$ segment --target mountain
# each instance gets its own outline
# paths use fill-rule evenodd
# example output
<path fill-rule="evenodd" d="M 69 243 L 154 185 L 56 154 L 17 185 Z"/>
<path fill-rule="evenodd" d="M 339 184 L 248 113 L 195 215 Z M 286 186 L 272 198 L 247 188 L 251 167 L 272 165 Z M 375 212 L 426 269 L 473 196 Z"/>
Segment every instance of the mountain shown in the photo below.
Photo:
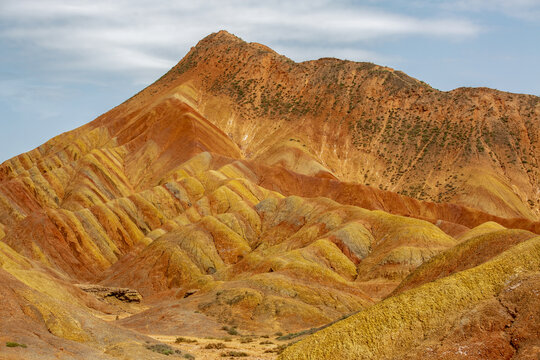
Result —
<path fill-rule="evenodd" d="M 362 358 L 448 357 L 474 354 L 479 358 L 526 357 L 538 350 L 538 296 L 540 214 L 539 169 L 540 98 L 481 88 L 441 92 L 401 72 L 374 64 L 328 59 L 296 63 L 261 44 L 248 43 L 222 30 L 201 40 L 175 67 L 146 89 L 86 125 L 56 137 L 37 148 L 0 164 L 0 274 L 5 305 L 0 312 L 8 320 L 0 330 L 0 341 L 26 345 L 0 348 L 0 358 L 128 359 L 161 357 L 166 351 L 190 358 L 187 349 L 205 357 L 204 337 L 240 336 L 233 344 L 260 358 L 275 358 L 291 338 L 305 338 L 280 354 L 283 359 Z M 280 346 L 266 352 L 251 345 L 255 336 L 268 336 L 278 333 L 290 333 L 274 341 Z M 193 338 L 192 342 L 166 345 L 179 336 Z M 227 353 L 215 344 L 215 355 Z"/>
<path fill-rule="evenodd" d="M 191 82 L 200 91 L 199 106 L 207 118 L 226 132 L 242 149 L 245 157 L 262 160 L 268 165 L 277 164 L 301 174 L 325 177 L 335 177 L 342 181 L 360 183 L 425 200 L 453 203 L 473 207 L 502 217 L 520 217 L 537 220 L 540 197 L 537 190 L 539 176 L 538 119 L 540 112 L 539 97 L 511 94 L 483 88 L 475 89 L 462 88 L 447 92 L 441 92 L 398 71 L 368 63 L 358 63 L 333 59 L 322 59 L 298 64 L 258 44 L 249 44 L 223 31 L 203 40 L 157 84 L 170 88 L 165 84 Z"/>

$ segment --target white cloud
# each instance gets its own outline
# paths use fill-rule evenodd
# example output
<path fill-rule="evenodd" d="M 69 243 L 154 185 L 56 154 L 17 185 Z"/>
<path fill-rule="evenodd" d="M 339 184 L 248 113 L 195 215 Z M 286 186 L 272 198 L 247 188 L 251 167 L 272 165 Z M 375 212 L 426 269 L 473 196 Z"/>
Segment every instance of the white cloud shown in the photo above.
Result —
<path fill-rule="evenodd" d="M 401 15 L 363 7 L 340 6 L 340 3 L 320 0 L 291 2 L 280 1 L 187 1 L 162 2 L 142 0 L 119 0 L 115 1 L 95 0 L 62 1 L 56 0 L 3 0 L 0 9 L 0 38 L 27 42 L 44 51 L 58 53 L 56 66 L 67 68 L 92 69 L 99 71 L 123 71 L 139 78 L 155 75 L 155 69 L 164 70 L 174 65 L 187 50 L 205 35 L 223 28 L 250 41 L 257 41 L 283 50 L 286 55 L 296 60 L 305 60 L 307 55 L 316 57 L 327 56 L 344 56 L 358 60 L 374 60 L 382 57 L 368 50 L 359 48 L 368 41 L 398 36 L 419 36 L 460 38 L 473 36 L 481 30 L 478 25 L 466 19 L 444 18 L 424 18 Z"/>

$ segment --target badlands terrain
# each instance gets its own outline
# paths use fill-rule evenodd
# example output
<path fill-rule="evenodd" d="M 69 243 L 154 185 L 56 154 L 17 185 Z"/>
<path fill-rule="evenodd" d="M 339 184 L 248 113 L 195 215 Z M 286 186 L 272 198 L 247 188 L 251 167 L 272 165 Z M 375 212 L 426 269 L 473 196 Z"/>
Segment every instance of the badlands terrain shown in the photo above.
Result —
<path fill-rule="evenodd" d="M 162 359 L 169 358 L 326 359 L 537 359 L 540 352 L 540 98 L 482 88 L 460 88 L 445 93 L 392 68 L 329 58 L 297 63 L 258 43 L 248 43 L 222 30 L 201 40 L 175 67 L 146 89 L 86 125 L 57 137 L 0 165 L 0 316 L 0 359 Z"/>

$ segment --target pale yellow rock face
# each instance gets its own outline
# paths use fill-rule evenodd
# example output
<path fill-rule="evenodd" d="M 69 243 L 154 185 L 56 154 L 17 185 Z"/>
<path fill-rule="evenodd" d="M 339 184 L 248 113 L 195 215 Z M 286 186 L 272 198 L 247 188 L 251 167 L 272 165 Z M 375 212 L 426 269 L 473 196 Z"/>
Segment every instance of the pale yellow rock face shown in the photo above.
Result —
<path fill-rule="evenodd" d="M 279 358 L 284 359 L 369 359 L 380 358 L 387 359 L 404 357 L 418 346 L 432 339 L 436 341 L 441 331 L 448 331 L 449 325 L 462 314 L 476 307 L 484 301 L 499 295 L 508 283 L 531 272 L 538 274 L 540 267 L 540 237 L 535 237 L 516 246 L 482 265 L 424 285 L 385 300 L 364 311 L 323 330 L 288 348 Z"/>

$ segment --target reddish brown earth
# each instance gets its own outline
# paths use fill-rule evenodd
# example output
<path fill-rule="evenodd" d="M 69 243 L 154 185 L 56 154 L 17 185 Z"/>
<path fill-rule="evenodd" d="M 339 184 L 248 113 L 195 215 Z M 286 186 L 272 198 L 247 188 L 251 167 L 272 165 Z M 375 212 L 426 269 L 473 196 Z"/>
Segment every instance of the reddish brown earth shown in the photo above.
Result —
<path fill-rule="evenodd" d="M 413 358 L 424 357 L 529 358 L 538 351 L 538 294 L 540 213 L 539 168 L 540 101 L 538 97 L 481 89 L 458 89 L 443 93 L 400 72 L 373 64 L 327 59 L 296 63 L 260 44 L 248 43 L 224 31 L 204 38 L 186 57 L 155 83 L 97 119 L 0 165 L 0 272 L 3 324 L 0 328 L 0 359 L 163 358 L 159 351 L 182 357 L 187 351 L 200 358 L 221 358 L 224 349 L 204 349 L 208 340 L 231 338 L 230 351 L 244 351 L 252 358 L 275 358 L 288 342 L 306 338 L 283 352 L 282 358 L 333 358 L 336 343 L 346 338 L 339 350 L 343 358 L 358 358 L 358 348 L 366 358 Z M 178 335 L 199 339 L 195 342 L 173 343 Z M 275 344 L 261 344 L 268 335 Z M 291 334 L 275 341 L 276 333 Z M 169 347 L 151 347 L 165 341 Z"/>

